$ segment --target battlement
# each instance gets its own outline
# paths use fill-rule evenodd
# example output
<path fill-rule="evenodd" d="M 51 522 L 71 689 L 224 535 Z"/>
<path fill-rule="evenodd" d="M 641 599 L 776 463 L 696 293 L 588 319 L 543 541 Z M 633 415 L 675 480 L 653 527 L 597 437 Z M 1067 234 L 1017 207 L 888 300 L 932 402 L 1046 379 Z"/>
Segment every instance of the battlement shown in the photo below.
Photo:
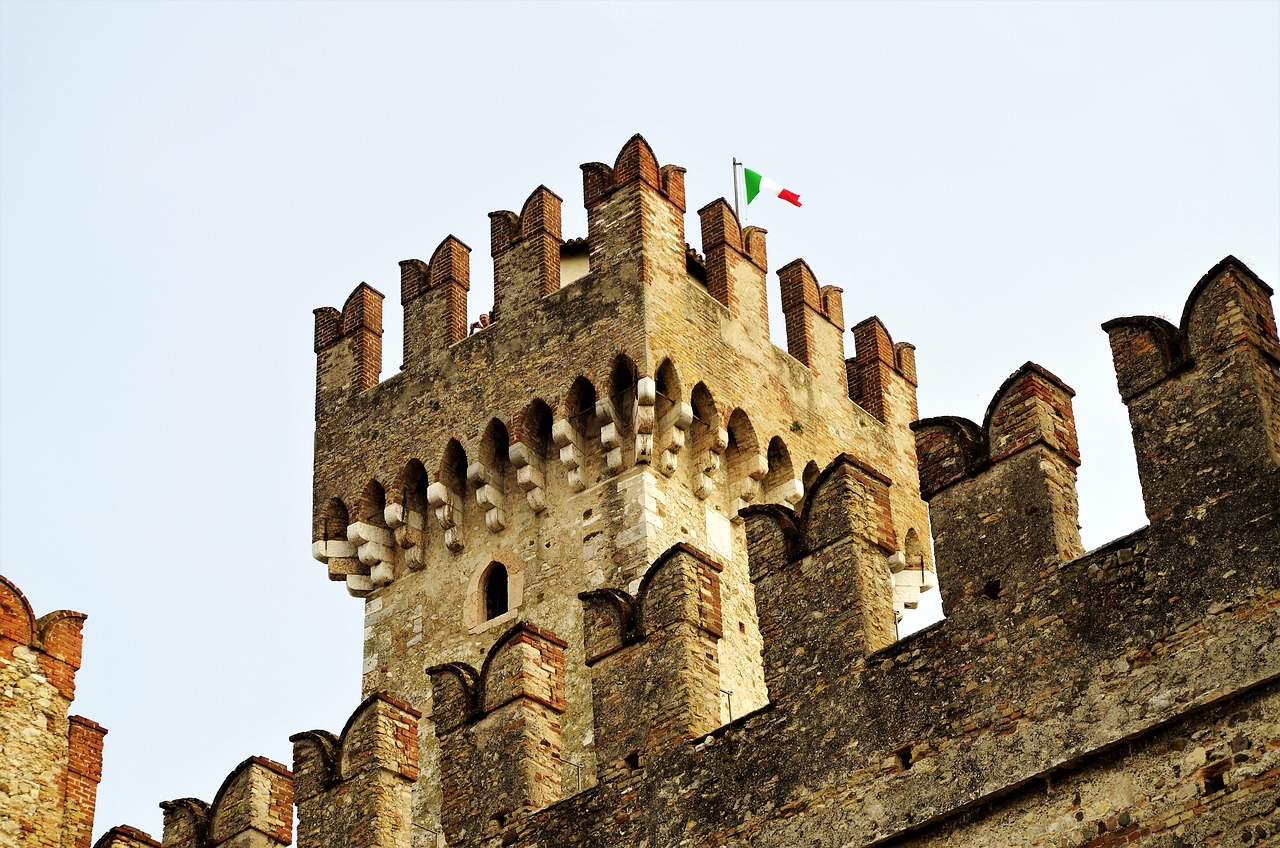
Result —
<path fill-rule="evenodd" d="M 409 846 L 411 837 L 410 793 L 419 773 L 418 723 L 421 713 L 384 692 L 371 695 L 356 709 L 339 735 L 316 729 L 289 737 L 294 746 L 294 769 L 298 824 L 298 848 L 347 848 L 351 846 Z"/>
<path fill-rule="evenodd" d="M 227 843 L 243 848 L 270 848 L 291 844 L 294 797 L 293 774 L 282 765 L 264 757 L 252 757 L 243 761 L 227 776 L 210 804 L 194 797 L 161 802 L 164 813 L 164 829 L 162 841 L 163 848 L 210 848 Z"/>
<path fill-rule="evenodd" d="M 37 618 L 25 595 L 11 582 L 0 575 L 0 737 L 3 741 L 4 786 L 0 794 L 0 840 L 22 840 L 28 844 L 89 848 L 97 793 L 102 774 L 102 753 L 106 729 L 87 718 L 68 714 L 75 695 L 75 676 L 81 665 L 83 613 L 66 610 L 53 611 Z"/>
<path fill-rule="evenodd" d="M 1109 335 L 1120 393 L 1129 410 L 1147 513 L 1152 523 L 1195 521 L 1206 504 L 1232 497 L 1257 501 L 1257 493 L 1241 484 L 1248 468 L 1280 463 L 1280 345 L 1277 341 L 1271 289 L 1235 257 L 1227 256 L 1199 281 L 1188 298 L 1178 327 L 1151 316 L 1117 318 L 1102 325 Z"/>
<path fill-rule="evenodd" d="M 1045 567 L 1066 561 L 1084 552 L 1079 533 L 1075 470 L 1081 462 L 1071 401 L 1074 391 L 1049 371 L 1029 361 L 1003 383 L 987 408 L 982 425 L 957 417 L 931 418 L 914 423 L 922 493 L 929 502 L 935 554 L 946 610 L 961 597 L 982 594 L 993 597 L 1010 588 L 1021 592 Z"/>
<path fill-rule="evenodd" d="M 136 828 L 129 826 L 116 826 L 105 832 L 94 844 L 94 848 L 161 848 L 161 843 L 157 841 L 148 834 Z"/>
<path fill-rule="evenodd" d="M 583 164 L 583 200 L 589 216 L 587 238 L 564 241 L 561 230 L 561 197 L 544 185 L 533 190 L 518 213 L 503 210 L 489 214 L 495 301 L 483 332 L 468 336 L 469 248 L 451 235 L 438 246 L 430 262 L 412 259 L 401 262 L 401 297 L 405 310 L 403 372 L 437 377 L 469 354 L 489 357 L 513 344 L 525 350 L 561 342 L 578 333 L 589 333 L 598 341 L 612 337 L 614 347 L 635 339 L 672 298 L 668 285 L 689 286 L 723 305 L 756 345 L 769 339 L 764 277 L 767 270 L 766 231 L 757 227 L 742 228 L 727 200 L 718 199 L 700 209 L 703 262 L 684 242 L 684 168 L 660 164 L 648 143 L 638 134 L 625 144 L 612 166 L 597 162 Z M 328 307 L 316 310 L 318 420 L 343 399 L 375 387 L 380 366 L 381 295 L 362 283 L 341 311 Z M 788 319 L 788 347 L 793 357 L 819 371 L 815 358 L 841 346 L 843 314 L 838 287 L 826 286 L 819 292 L 807 265 L 798 260 L 779 271 Z M 810 313 L 836 328 L 830 332 L 815 328 Z M 588 288 L 569 297 L 557 296 L 569 285 Z M 324 355 L 342 339 L 341 355 Z M 559 358 L 562 369 L 581 360 Z M 451 350 L 464 341 L 471 350 Z"/>
<path fill-rule="evenodd" d="M 1105 323 L 1132 432 L 1149 524 L 1090 553 L 1080 543 L 1075 475 L 1081 459 L 1069 385 L 1030 361 L 998 386 L 980 423 L 953 416 L 916 421 L 914 352 L 871 316 L 855 326 L 855 357 L 843 357 L 843 296 L 798 259 L 780 270 L 790 353 L 767 342 L 764 231 L 742 228 L 723 200 L 700 209 L 705 260 L 683 244 L 684 170 L 662 165 L 637 135 L 610 165 L 583 166 L 587 239 L 562 240 L 559 196 L 540 185 L 517 212 L 495 212 L 489 221 L 497 291 L 493 323 L 466 336 L 470 248 L 450 235 L 426 262 L 401 263 L 407 362 L 400 376 L 377 383 L 381 295 L 363 283 L 342 308 L 316 311 L 318 369 L 313 555 L 365 605 L 364 699 L 338 735 L 319 729 L 293 735 L 293 770 L 256 756 L 234 768 L 212 800 L 166 801 L 163 848 L 287 846 L 296 808 L 299 848 L 467 846 L 1027 845 L 1042 848 L 1269 842 L 1280 807 L 1280 350 L 1269 287 L 1233 257 L 1218 264 L 1191 290 L 1180 326 L 1145 316 Z M 0 580 L 0 644 L 5 750 L 0 836 L 87 847 L 104 730 L 86 719 L 64 718 L 80 660 L 80 614 L 58 612 L 37 620 L 20 591 Z M 932 584 L 935 554 L 948 617 L 901 640 L 896 615 Z M 148 834 L 118 826 L 98 841 L 101 846 L 156 846 Z M 26 779 L 53 764 L 54 786 Z"/>
<path fill-rule="evenodd" d="M 583 165 L 588 236 L 565 242 L 561 232 L 561 198 L 544 185 L 533 190 L 519 211 L 490 214 L 491 251 L 495 272 L 495 306 L 488 326 L 467 335 L 470 248 L 449 235 L 429 260 L 401 262 L 406 354 L 403 374 L 379 384 L 367 379 L 380 348 L 379 294 L 362 284 L 342 309 L 317 310 L 318 391 L 313 554 L 354 594 L 365 597 L 438 556 L 469 557 L 476 547 L 547 523 L 547 504 L 624 482 L 628 474 L 654 470 L 672 481 L 632 485 L 640 501 L 623 521 L 644 544 L 629 561 L 633 577 L 668 546 L 685 540 L 724 555 L 735 533 L 706 515 L 690 516 L 704 532 L 662 533 L 654 491 L 680 483 L 695 493 L 698 511 L 704 504 L 732 522 L 741 506 L 760 501 L 795 503 L 803 489 L 805 467 L 814 473 L 840 451 L 853 450 L 898 480 L 894 510 L 912 516 L 903 526 L 926 532 L 906 425 L 915 418 L 914 362 L 909 344 L 896 346 L 892 374 L 873 380 L 870 365 L 854 405 L 843 350 L 843 307 L 840 288 L 820 285 L 802 259 L 779 270 L 789 327 L 789 355 L 772 346 L 768 333 L 765 230 L 742 226 L 723 198 L 700 209 L 704 260 L 684 244 L 684 169 L 659 163 L 648 143 L 638 135 L 625 144 L 613 164 Z M 928 571 L 931 557 L 925 549 L 915 567 Z M 600 509 L 584 503 L 580 515 Z M 473 573 L 491 560 L 469 564 Z"/>

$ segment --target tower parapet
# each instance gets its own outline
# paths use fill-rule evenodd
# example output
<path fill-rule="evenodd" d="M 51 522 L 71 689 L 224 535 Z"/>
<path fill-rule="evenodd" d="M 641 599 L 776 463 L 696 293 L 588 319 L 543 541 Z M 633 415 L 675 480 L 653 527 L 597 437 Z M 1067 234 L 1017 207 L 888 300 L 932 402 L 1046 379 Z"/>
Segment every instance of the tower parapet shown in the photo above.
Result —
<path fill-rule="evenodd" d="M 519 215 L 507 211 L 491 212 L 491 252 L 494 262 L 494 320 L 509 318 L 513 320 L 537 300 L 556 291 L 561 286 L 561 198 L 545 186 L 538 186 L 525 202 Z"/>
<path fill-rule="evenodd" d="M 351 294 L 340 311 L 331 307 L 315 309 L 314 350 L 317 356 L 317 418 L 327 408 L 344 397 L 363 391 L 377 384 L 381 369 L 382 347 L 382 293 L 362 282 Z"/>
<path fill-rule="evenodd" d="M 405 370 L 421 367 L 433 351 L 444 350 L 466 337 L 468 298 L 470 283 L 470 248 L 451 234 L 443 240 L 433 253 L 429 264 L 417 259 L 401 261 L 401 300 L 403 308 Z"/>
<path fill-rule="evenodd" d="M 767 260 L 766 238 L 767 230 L 755 226 L 742 227 L 737 216 L 727 201 L 721 197 L 699 210 L 702 244 L 705 255 L 706 284 L 708 293 L 727 308 L 732 315 L 742 320 L 756 338 L 767 339 L 769 331 L 766 284 Z"/>

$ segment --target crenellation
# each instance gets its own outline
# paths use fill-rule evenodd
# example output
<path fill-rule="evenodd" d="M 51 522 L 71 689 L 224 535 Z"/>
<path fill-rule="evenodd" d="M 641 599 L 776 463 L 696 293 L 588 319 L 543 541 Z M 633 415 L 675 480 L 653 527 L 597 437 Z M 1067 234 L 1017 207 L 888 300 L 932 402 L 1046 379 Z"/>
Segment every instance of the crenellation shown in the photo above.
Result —
<path fill-rule="evenodd" d="M 723 565 L 707 554 L 687 545 L 677 545 L 661 556 L 645 574 L 635 597 L 620 590 L 597 590 L 580 595 L 588 622 L 586 663 L 591 667 L 596 756 L 599 762 L 598 779 L 622 792 L 641 762 L 674 745 L 710 732 L 721 723 L 721 697 L 717 646 L 723 630 L 720 579 Z"/>
<path fill-rule="evenodd" d="M 582 164 L 584 202 L 588 215 L 589 264 L 593 274 L 609 274 L 634 284 L 648 284 L 659 279 L 685 279 L 687 274 L 683 214 L 685 210 L 684 169 L 673 165 L 660 166 L 648 142 L 638 134 L 625 144 L 612 167 L 598 162 Z"/>
<path fill-rule="evenodd" d="M 907 424 L 917 419 L 915 388 L 917 384 L 914 349 L 910 343 L 895 343 L 879 317 L 873 316 L 864 320 L 852 328 L 855 344 L 855 357 L 846 360 L 846 373 L 850 398 L 881 422 L 890 423 L 891 418 Z M 894 403 L 896 398 L 903 398 L 906 402 Z"/>
<path fill-rule="evenodd" d="M 0 575 L 0 843 L 37 845 L 41 848 L 90 848 L 98 785 L 102 775 L 103 738 L 107 729 L 87 718 L 68 714 L 75 695 L 75 679 L 82 660 L 82 629 L 86 615 L 68 610 L 53 611 L 37 618 L 25 595 L 12 583 Z"/>
<path fill-rule="evenodd" d="M 147 833 L 131 826 L 116 826 L 107 831 L 94 843 L 93 848 L 161 848 L 161 843 L 157 841 Z"/>
<path fill-rule="evenodd" d="M 351 293 L 340 312 L 330 307 L 315 309 L 315 335 L 314 350 L 317 355 L 317 419 L 334 404 L 377 385 L 382 363 L 382 293 L 362 282 Z"/>
<path fill-rule="evenodd" d="M 507 631 L 491 648 L 479 673 L 459 662 L 427 669 L 433 688 L 433 719 L 440 742 L 440 778 L 442 785 L 441 827 L 449 840 L 481 837 L 522 810 L 542 807 L 561 798 L 561 715 L 565 709 L 565 649 L 568 645 L 548 631 L 521 622 Z"/>
<path fill-rule="evenodd" d="M 798 513 L 779 505 L 757 506 L 745 511 L 752 580 L 764 644 L 763 655 L 765 680 L 771 703 L 777 704 L 808 690 L 818 676 L 854 663 L 895 640 L 893 585 L 889 557 L 896 549 L 888 493 L 892 481 L 846 454 L 824 470 L 803 498 Z M 815 640 L 810 623 L 821 621 L 823 637 Z"/>
<path fill-rule="evenodd" d="M 702 249 L 705 255 L 706 287 L 709 294 L 728 309 L 731 315 L 743 321 L 752 335 L 760 339 L 767 339 L 769 335 L 766 276 L 767 266 L 766 229 L 755 227 L 743 228 L 729 203 L 721 197 L 700 209 Z"/>
<path fill-rule="evenodd" d="M 164 813 L 164 831 L 162 841 L 164 848 L 211 848 L 222 844 L 232 848 L 269 848 L 291 845 L 293 837 L 293 813 L 294 797 L 293 774 L 281 764 L 262 757 L 251 757 L 238 765 L 227 777 L 210 804 L 191 797 L 160 803 Z"/>
<path fill-rule="evenodd" d="M 419 775 L 418 711 L 384 692 L 369 696 L 354 712 L 338 737 L 320 729 L 292 735 L 298 832 L 297 846 L 303 848 L 409 848 L 412 837 L 411 790 Z"/>
<path fill-rule="evenodd" d="M 447 349 L 467 337 L 468 294 L 470 286 L 470 247 L 450 234 L 437 247 L 428 263 L 415 259 L 401 261 L 401 301 L 403 308 L 404 335 L 403 342 L 404 360 L 403 371 L 417 371 L 423 369 L 436 353 Z"/>
<path fill-rule="evenodd" d="M 946 612 L 952 614 L 965 599 L 979 597 L 1016 599 L 1027 591 L 1044 569 L 1083 554 L 1079 533 L 1075 470 L 1080 460 L 1071 401 L 1074 391 L 1053 374 L 1029 361 L 1005 381 L 989 404 L 981 426 L 965 419 L 951 417 L 926 419 L 912 424 L 919 454 L 922 494 L 928 500 L 935 552 Z"/>
<path fill-rule="evenodd" d="M 359 287 L 343 310 L 319 309 L 313 555 L 365 605 L 364 701 L 339 735 L 316 730 L 294 736 L 294 772 L 258 757 L 240 764 L 213 800 L 166 802 L 164 847 L 288 845 L 290 793 L 296 794 L 299 848 L 411 848 L 441 837 L 452 846 L 607 846 L 936 845 L 1062 847 L 1269 843 L 1280 819 L 1280 584 L 1277 460 L 1280 352 L 1268 287 L 1235 259 L 1223 260 L 1192 290 L 1179 327 L 1151 317 L 1107 322 L 1121 394 L 1129 408 L 1150 524 L 1089 553 L 1080 544 L 1074 475 L 1081 460 L 1069 387 L 1051 372 L 1027 362 L 997 389 L 980 424 L 954 416 L 917 421 L 915 346 L 896 342 L 875 316 L 855 325 L 856 356 L 844 360 L 842 291 L 819 283 L 802 259 L 780 270 L 790 353 L 770 344 L 763 310 L 764 232 L 742 227 L 723 199 L 700 209 L 705 261 L 683 242 L 684 175 L 634 136 L 610 165 L 583 166 L 589 237 L 562 242 L 559 196 L 539 186 L 519 212 L 490 216 L 499 320 L 466 337 L 467 248 L 450 236 L 428 263 L 402 262 L 407 370 L 382 384 L 365 364 L 380 335 L 380 294 Z M 101 727 L 66 714 L 80 657 L 79 613 L 34 618 L 21 593 L 5 582 L 0 597 L 5 737 L 26 740 L 47 721 L 38 746 L 3 745 L 0 837 L 36 835 L 36 846 L 86 845 L 101 760 Z M 935 549 L 948 618 L 898 640 L 898 616 L 932 586 Z M 143 833 L 116 827 L 98 844 L 126 848 L 158 844 Z M 60 775 L 51 789 L 25 777 L 46 762 Z"/>
<path fill-rule="evenodd" d="M 1161 319 L 1145 316 L 1113 319 L 1102 326 L 1109 334 L 1120 394 L 1128 407 L 1148 520 L 1155 522 L 1196 520 L 1206 505 L 1225 498 L 1241 496 L 1259 505 L 1280 502 L 1275 470 L 1280 462 L 1280 354 L 1270 288 L 1234 257 L 1227 257 L 1201 279 L 1189 296 L 1178 328 Z M 1247 489 L 1236 482 L 1257 462 L 1273 471 Z"/>
<path fill-rule="evenodd" d="M 513 319 L 529 310 L 537 300 L 557 290 L 562 281 L 561 260 L 561 198 L 545 186 L 539 186 L 526 200 L 519 215 L 506 211 L 491 213 L 491 252 L 494 262 L 494 320 Z"/>
<path fill-rule="evenodd" d="M 88 848 L 92 842 L 92 829 L 96 808 L 97 790 L 102 778 L 102 769 L 104 740 L 107 730 L 96 722 L 78 715 L 68 716 L 68 752 L 64 791 L 66 814 L 63 821 L 64 844 L 77 848 Z"/>

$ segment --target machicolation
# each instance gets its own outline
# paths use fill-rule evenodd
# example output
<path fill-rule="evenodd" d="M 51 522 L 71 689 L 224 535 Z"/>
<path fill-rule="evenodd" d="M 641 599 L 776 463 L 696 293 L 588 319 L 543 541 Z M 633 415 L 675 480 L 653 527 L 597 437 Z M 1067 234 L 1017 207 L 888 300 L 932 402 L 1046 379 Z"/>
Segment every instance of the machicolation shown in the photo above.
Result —
<path fill-rule="evenodd" d="M 361 283 L 342 307 L 315 310 L 316 409 L 312 555 L 365 609 L 363 700 L 341 732 L 296 733 L 292 768 L 255 756 L 241 762 L 209 801 L 167 800 L 161 840 L 123 825 L 105 832 L 97 846 L 188 848 L 507 846 L 1233 846 L 1280 844 L 1280 356 L 1270 288 L 1230 256 L 1192 287 L 1179 326 L 1153 317 L 1122 317 L 1104 324 L 1130 419 L 1149 524 L 1092 552 L 1080 544 L 1075 479 L 1080 460 L 1070 387 L 1043 366 L 1027 362 L 997 388 L 981 424 L 954 416 L 917 420 L 915 351 L 872 316 L 854 325 L 855 353 L 846 358 L 843 295 L 798 258 L 778 270 L 788 350 L 769 342 L 766 231 L 742 226 L 724 199 L 700 208 L 701 250 L 686 245 L 684 169 L 660 163 L 639 135 L 609 164 L 583 165 L 586 237 L 563 239 L 560 196 L 539 185 L 519 209 L 490 215 L 495 304 L 482 326 L 467 325 L 471 248 L 447 235 L 429 259 L 400 262 L 405 361 L 399 374 L 380 381 L 383 294 Z M 105 729 L 70 712 L 84 615 L 60 611 L 37 619 L 17 587 L 2 581 L 0 843 L 89 848 Z M 937 583 L 946 620 L 899 640 L 897 619 Z"/>

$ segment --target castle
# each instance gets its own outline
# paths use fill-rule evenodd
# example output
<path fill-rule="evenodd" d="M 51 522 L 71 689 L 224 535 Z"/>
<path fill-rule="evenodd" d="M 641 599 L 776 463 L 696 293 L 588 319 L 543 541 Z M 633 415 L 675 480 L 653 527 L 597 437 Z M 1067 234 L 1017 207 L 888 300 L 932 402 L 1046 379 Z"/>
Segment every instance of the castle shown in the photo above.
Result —
<path fill-rule="evenodd" d="M 295 735 L 292 768 L 258 756 L 243 760 L 211 798 L 166 801 L 162 840 L 123 825 L 103 834 L 98 848 L 270 848 L 485 846 L 966 846 L 1265 845 L 1280 842 L 1280 358 L 1270 288 L 1234 257 L 1223 260 L 1192 288 L 1179 326 L 1155 317 L 1122 317 L 1104 324 L 1130 418 L 1149 525 L 1088 553 L 1078 537 L 1072 390 L 1048 370 L 1028 362 L 997 389 L 981 423 L 953 417 L 917 420 L 914 350 L 873 317 L 854 325 L 855 355 L 845 358 L 842 296 L 799 259 L 779 269 L 788 351 L 768 340 L 766 236 L 720 199 L 700 208 L 701 253 L 685 244 L 683 174 L 634 136 L 612 164 L 583 165 L 587 237 L 563 239 L 558 195 L 539 186 L 519 210 L 490 215 L 496 298 L 490 322 L 468 333 L 469 247 L 450 235 L 429 259 L 400 262 L 405 360 L 400 373 L 381 382 L 382 294 L 362 283 L 340 309 L 318 308 L 313 556 L 365 606 L 364 699 L 339 734 L 316 729 Z M 63 611 L 37 618 L 17 587 L 1 579 L 0 844 L 89 847 L 104 729 L 70 713 L 84 615 Z M 947 619 L 900 640 L 895 622 L 936 580 Z"/>

